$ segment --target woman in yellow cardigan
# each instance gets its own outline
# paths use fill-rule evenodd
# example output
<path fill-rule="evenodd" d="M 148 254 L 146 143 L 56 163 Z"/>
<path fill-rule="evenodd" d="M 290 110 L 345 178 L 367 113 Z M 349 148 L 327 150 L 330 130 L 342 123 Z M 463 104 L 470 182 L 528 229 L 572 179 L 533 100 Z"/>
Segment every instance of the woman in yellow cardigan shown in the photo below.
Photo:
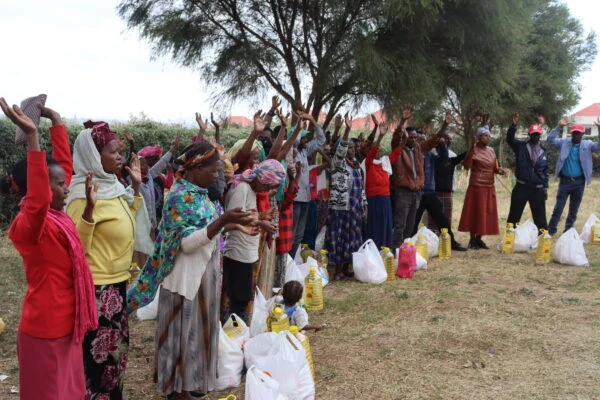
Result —
<path fill-rule="evenodd" d="M 128 169 L 132 179 L 131 188 L 125 188 L 118 180 L 116 174 L 123 164 L 116 135 L 105 122 L 94 123 L 89 121 L 84 124 L 85 128 L 78 136 L 74 145 L 73 158 L 75 175 L 70 186 L 70 194 L 67 200 L 67 212 L 76 224 L 94 280 L 99 326 L 97 330 L 88 332 L 84 340 L 83 349 L 87 394 L 91 399 L 100 398 L 121 399 L 124 373 L 127 361 L 129 337 L 126 291 L 136 234 L 136 215 L 145 209 L 139 190 L 141 175 L 138 157 L 131 157 L 131 165 Z M 85 178 L 90 172 L 93 179 L 98 188 L 96 206 L 89 210 L 85 200 Z"/>

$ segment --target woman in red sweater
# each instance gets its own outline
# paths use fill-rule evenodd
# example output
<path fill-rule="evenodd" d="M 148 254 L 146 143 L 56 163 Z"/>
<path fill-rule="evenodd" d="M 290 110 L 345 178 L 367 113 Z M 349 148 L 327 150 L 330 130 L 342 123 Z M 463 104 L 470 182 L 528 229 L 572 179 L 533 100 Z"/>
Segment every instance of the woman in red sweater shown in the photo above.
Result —
<path fill-rule="evenodd" d="M 5 114 L 26 133 L 28 146 L 27 163 L 21 171 L 14 171 L 17 189 L 24 197 L 20 205 L 21 209 L 9 229 L 8 236 L 22 256 L 27 285 L 17 339 L 19 365 L 20 399 L 83 399 L 86 391 L 83 366 L 82 339 L 87 330 L 95 329 L 97 325 L 93 281 L 76 228 L 70 217 L 62 211 L 68 192 L 68 185 L 72 172 L 68 135 L 58 113 L 46 108 L 42 108 L 42 115 L 51 119 L 53 126 L 50 130 L 54 159 L 46 157 L 46 153 L 40 149 L 38 133 L 35 124 L 16 105 L 10 108 L 4 99 L 0 97 L 0 106 Z M 95 189 L 88 179 L 88 202 L 93 206 L 95 202 Z"/>
<path fill-rule="evenodd" d="M 388 132 L 388 123 L 378 124 L 379 131 L 379 135 L 376 141 L 369 150 L 365 160 L 366 176 L 365 189 L 368 206 L 367 222 L 366 226 L 365 239 L 372 239 L 378 247 L 384 246 L 393 248 L 393 236 L 392 232 L 393 226 L 392 212 L 390 194 L 390 183 L 389 178 L 392 172 L 391 164 L 387 156 L 380 157 L 380 144 L 383 137 Z"/>

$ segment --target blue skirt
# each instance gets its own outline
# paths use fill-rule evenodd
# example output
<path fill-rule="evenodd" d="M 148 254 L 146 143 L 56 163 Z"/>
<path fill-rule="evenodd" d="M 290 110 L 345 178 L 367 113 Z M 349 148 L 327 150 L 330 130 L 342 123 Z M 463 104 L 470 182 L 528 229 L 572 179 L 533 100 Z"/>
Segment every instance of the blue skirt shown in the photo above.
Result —
<path fill-rule="evenodd" d="M 366 229 L 365 240 L 372 239 L 378 247 L 385 246 L 393 250 L 393 222 L 390 196 L 374 196 L 372 197 L 367 197 L 368 209 Z"/>

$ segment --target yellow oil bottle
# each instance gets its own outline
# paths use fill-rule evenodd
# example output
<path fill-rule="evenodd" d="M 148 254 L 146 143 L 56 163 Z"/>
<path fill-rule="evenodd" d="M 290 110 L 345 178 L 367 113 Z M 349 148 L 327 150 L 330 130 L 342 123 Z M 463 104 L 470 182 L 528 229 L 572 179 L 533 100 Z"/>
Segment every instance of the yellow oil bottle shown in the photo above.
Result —
<path fill-rule="evenodd" d="M 549 234 L 547 230 L 542 229 L 540 234 L 538 238 L 538 243 L 536 251 L 536 264 L 545 264 L 551 262 L 552 242 L 552 238 Z"/>
<path fill-rule="evenodd" d="M 314 257 L 314 252 L 313 250 L 309 248 L 308 244 L 302 244 L 302 249 L 300 254 L 303 261 L 304 262 L 306 262 L 309 256 L 310 257 Z"/>
<path fill-rule="evenodd" d="M 227 322 L 223 328 L 224 333 L 229 337 L 232 338 L 238 337 L 243 332 L 243 328 L 239 323 L 236 317 L 233 313 L 231 316 L 232 324 L 227 324 Z"/>
<path fill-rule="evenodd" d="M 386 270 L 387 276 L 387 281 L 393 281 L 397 278 L 395 274 L 397 265 L 396 262 L 395 257 L 390 248 L 385 246 L 381 248 L 380 255 Z"/>
<path fill-rule="evenodd" d="M 318 252 L 317 256 L 317 260 L 321 267 L 327 269 L 328 265 L 328 252 L 326 249 L 322 249 Z"/>
<path fill-rule="evenodd" d="M 600 244 L 600 220 L 596 220 L 594 224 L 592 225 L 591 229 L 590 242 L 596 244 Z"/>
<path fill-rule="evenodd" d="M 438 250 L 440 259 L 451 259 L 451 237 L 449 233 L 447 228 L 441 228 L 441 232 L 439 238 L 439 248 Z"/>
<path fill-rule="evenodd" d="M 287 315 L 283 310 L 282 306 L 276 305 L 267 319 L 267 328 L 269 332 L 273 332 L 277 333 L 284 330 L 289 330 L 290 325 L 289 324 L 289 319 Z"/>
<path fill-rule="evenodd" d="M 306 358 L 308 362 L 313 378 L 313 380 L 315 376 L 313 360 L 311 349 L 308 337 L 300 331 L 299 326 L 292 325 L 289 330 L 300 342 L 305 350 Z"/>
<path fill-rule="evenodd" d="M 311 267 L 308 274 L 305 279 L 305 293 L 306 309 L 309 311 L 319 311 L 323 309 L 324 303 L 322 281 L 321 277 L 319 275 L 316 267 Z"/>
<path fill-rule="evenodd" d="M 429 255 L 428 244 L 422 234 L 417 235 L 417 240 L 415 245 L 417 253 L 420 254 L 427 262 L 429 259 Z"/>
<path fill-rule="evenodd" d="M 512 254 L 514 251 L 515 231 L 513 223 L 507 223 L 506 230 L 503 237 L 502 246 L 501 252 L 504 254 Z"/>

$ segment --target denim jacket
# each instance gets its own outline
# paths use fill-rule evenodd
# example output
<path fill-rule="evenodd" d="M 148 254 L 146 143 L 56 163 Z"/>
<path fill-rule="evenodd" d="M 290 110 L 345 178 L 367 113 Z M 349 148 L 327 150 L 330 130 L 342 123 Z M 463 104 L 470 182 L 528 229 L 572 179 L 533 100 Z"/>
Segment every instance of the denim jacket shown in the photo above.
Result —
<path fill-rule="evenodd" d="M 558 178 L 565 162 L 572 148 L 572 143 L 570 138 L 559 138 L 557 137 L 562 130 L 561 126 L 552 129 L 547 138 L 547 142 L 559 150 L 559 155 L 556 166 L 555 173 Z M 591 184 L 593 162 L 592 161 L 592 152 L 596 152 L 600 151 L 600 142 L 596 142 L 589 140 L 581 140 L 579 156 L 585 179 L 587 184 Z"/>

